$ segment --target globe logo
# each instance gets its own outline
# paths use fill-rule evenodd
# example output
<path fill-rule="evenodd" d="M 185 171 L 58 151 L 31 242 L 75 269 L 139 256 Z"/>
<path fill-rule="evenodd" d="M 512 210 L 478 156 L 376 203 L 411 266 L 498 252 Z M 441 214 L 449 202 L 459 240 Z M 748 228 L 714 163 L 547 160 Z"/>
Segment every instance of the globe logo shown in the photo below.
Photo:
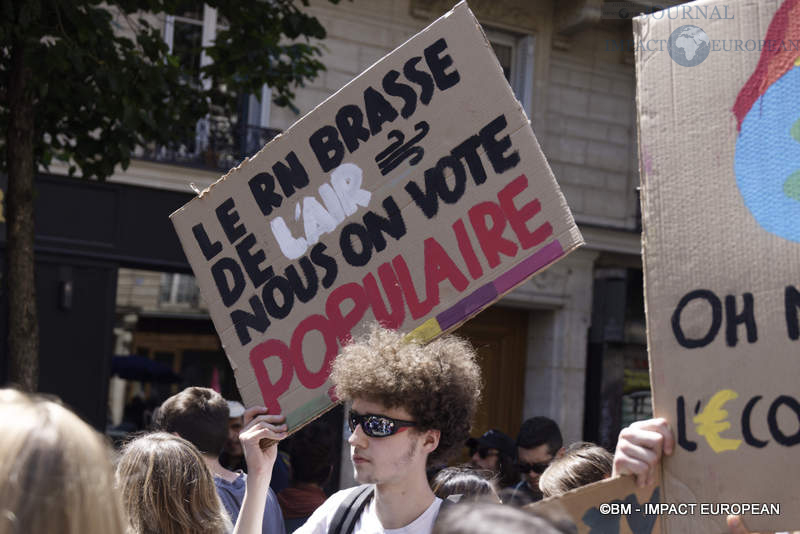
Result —
<path fill-rule="evenodd" d="M 794 67 L 769 86 L 764 93 L 755 100 L 742 122 L 736 145 L 734 167 L 737 184 L 745 205 L 761 227 L 773 234 L 790 241 L 800 242 L 800 166 L 800 122 L 796 98 L 800 85 L 800 68 Z"/>
<path fill-rule="evenodd" d="M 678 28 L 672 32 L 667 44 L 669 54 L 672 59 L 678 64 L 685 67 L 692 67 L 700 64 L 706 59 L 710 51 L 710 40 L 707 34 L 699 27 L 692 25 L 685 25 Z"/>

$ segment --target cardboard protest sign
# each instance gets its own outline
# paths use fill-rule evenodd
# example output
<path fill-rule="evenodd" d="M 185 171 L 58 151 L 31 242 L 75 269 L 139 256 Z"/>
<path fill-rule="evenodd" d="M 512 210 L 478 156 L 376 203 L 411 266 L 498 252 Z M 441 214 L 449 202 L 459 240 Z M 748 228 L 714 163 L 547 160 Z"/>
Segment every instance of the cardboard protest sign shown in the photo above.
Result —
<path fill-rule="evenodd" d="M 583 242 L 525 116 L 475 18 L 463 2 L 359 76 L 269 144 L 171 216 L 234 371 L 245 404 L 265 404 L 272 413 L 285 413 L 291 430 L 331 407 L 334 401 L 328 378 L 331 364 L 341 346 L 375 320 L 426 341 L 452 329 Z"/>
<path fill-rule="evenodd" d="M 601 481 L 573 490 L 563 495 L 551 498 L 526 506 L 525 510 L 539 514 L 553 520 L 571 522 L 575 527 L 577 534 L 661 534 L 662 516 L 690 509 L 676 506 L 672 509 L 660 499 L 662 491 L 659 476 L 651 486 L 643 488 L 637 486 L 633 477 L 626 476 Z"/>
<path fill-rule="evenodd" d="M 677 437 L 676 453 L 664 463 L 664 499 L 668 502 L 720 503 L 720 513 L 702 517 L 670 516 L 665 521 L 666 533 L 725 531 L 724 509 L 745 511 L 745 521 L 755 532 L 800 528 L 800 461 L 800 393 L 797 380 L 800 369 L 800 112 L 800 0 L 771 1 L 733 0 L 696 2 L 665 12 L 635 19 L 635 29 L 647 325 L 655 415 L 668 418 Z M 755 504 L 752 510 L 735 504 Z"/>

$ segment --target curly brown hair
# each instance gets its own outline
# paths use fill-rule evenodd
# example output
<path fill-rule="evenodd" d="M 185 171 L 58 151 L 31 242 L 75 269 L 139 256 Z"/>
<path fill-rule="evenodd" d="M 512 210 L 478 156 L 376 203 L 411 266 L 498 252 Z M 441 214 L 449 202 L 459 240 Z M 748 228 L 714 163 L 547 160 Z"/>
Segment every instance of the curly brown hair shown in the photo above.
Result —
<path fill-rule="evenodd" d="M 463 445 L 469 434 L 481 390 L 481 376 L 474 349 L 467 341 L 452 335 L 445 335 L 425 345 L 410 340 L 401 333 L 374 325 L 368 334 L 344 347 L 333 364 L 331 379 L 341 400 L 350 401 L 359 398 L 383 404 L 388 408 L 401 407 L 407 410 L 416 421 L 416 431 L 440 430 L 439 446 L 428 456 L 428 464 L 442 462 Z"/>

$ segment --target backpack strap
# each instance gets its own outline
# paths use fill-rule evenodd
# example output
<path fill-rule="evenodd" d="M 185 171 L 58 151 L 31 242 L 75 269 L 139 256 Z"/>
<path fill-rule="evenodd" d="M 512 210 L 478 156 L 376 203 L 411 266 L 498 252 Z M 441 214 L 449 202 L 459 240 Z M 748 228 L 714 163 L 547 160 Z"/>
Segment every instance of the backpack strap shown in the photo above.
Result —
<path fill-rule="evenodd" d="M 328 534 L 351 534 L 358 519 L 369 501 L 373 497 L 374 486 L 370 484 L 366 484 L 356 488 L 348 494 L 344 500 L 337 509 L 329 526 Z"/>

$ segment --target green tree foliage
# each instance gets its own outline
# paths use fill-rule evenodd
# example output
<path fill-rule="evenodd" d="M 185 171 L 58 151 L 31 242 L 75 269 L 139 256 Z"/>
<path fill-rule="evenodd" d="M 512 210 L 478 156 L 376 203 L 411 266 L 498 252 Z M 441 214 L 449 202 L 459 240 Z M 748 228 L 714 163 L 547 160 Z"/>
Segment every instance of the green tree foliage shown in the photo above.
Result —
<path fill-rule="evenodd" d="M 310 40 L 326 37 L 322 25 L 291 0 L 207 0 L 228 25 L 204 52 L 213 61 L 199 70 L 170 54 L 162 33 L 164 15 L 203 11 L 202 1 L 130 0 L 103 2 L 96 0 L 0 0 L 0 144 L 0 172 L 8 174 L 6 275 L 9 304 L 9 344 L 10 378 L 27 389 L 36 389 L 38 336 L 33 277 L 33 177 L 36 169 L 57 159 L 69 163 L 69 173 L 101 180 L 111 175 L 118 164 L 126 169 L 136 147 L 151 144 L 168 146 L 193 136 L 197 120 L 211 113 L 235 115 L 236 95 L 259 94 L 263 84 L 270 86 L 275 104 L 292 107 L 293 88 L 315 77 L 324 67 L 317 58 L 321 52 Z"/>

